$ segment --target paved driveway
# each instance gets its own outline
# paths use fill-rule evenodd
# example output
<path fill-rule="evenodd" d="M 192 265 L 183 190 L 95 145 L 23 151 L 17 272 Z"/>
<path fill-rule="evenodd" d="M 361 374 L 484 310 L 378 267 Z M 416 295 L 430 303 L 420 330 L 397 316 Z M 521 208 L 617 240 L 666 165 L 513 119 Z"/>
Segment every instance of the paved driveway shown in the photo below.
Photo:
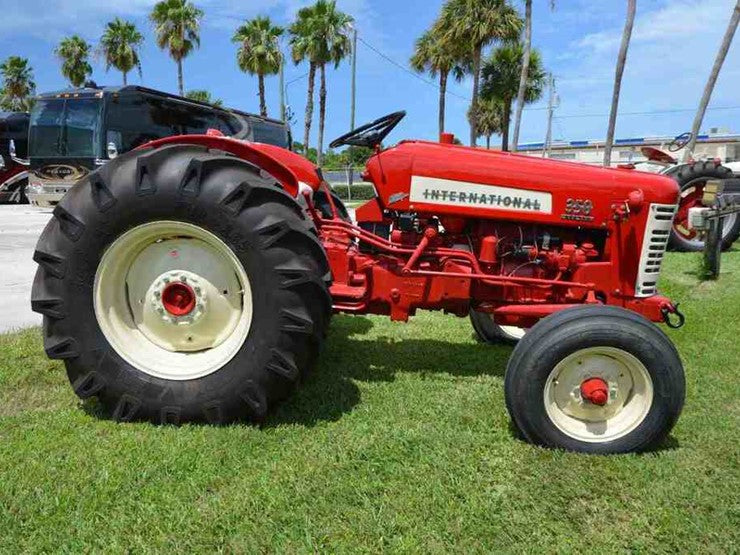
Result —
<path fill-rule="evenodd" d="M 12 330 L 41 324 L 41 316 L 31 311 L 30 306 L 31 288 L 36 269 L 36 265 L 32 258 L 35 245 L 41 232 L 51 216 L 51 210 L 25 206 L 0 205 L 0 333 Z M 350 216 L 354 219 L 354 209 L 349 209 Z"/>
<path fill-rule="evenodd" d="M 0 333 L 11 330 L 41 324 L 41 316 L 32 312 L 30 308 L 31 288 L 36 268 L 32 258 L 35 245 L 41 232 L 51 216 L 51 211 L 27 206 L 0 205 Z"/>

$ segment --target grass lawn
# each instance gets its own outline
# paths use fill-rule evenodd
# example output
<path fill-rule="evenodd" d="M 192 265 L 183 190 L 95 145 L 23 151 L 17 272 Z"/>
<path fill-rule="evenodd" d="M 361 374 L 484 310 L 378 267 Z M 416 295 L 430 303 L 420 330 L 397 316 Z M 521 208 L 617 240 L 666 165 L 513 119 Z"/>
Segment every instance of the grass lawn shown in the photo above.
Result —
<path fill-rule="evenodd" d="M 740 250 L 725 255 L 719 283 L 696 283 L 697 254 L 669 254 L 664 272 L 663 291 L 681 302 L 688 321 L 683 329 L 669 332 L 684 359 L 689 386 L 684 413 L 661 451 L 643 455 L 601 457 L 543 450 L 513 438 L 503 400 L 503 372 L 511 348 L 476 344 L 468 321 L 425 312 L 404 326 L 380 318 L 338 317 L 333 320 L 328 345 L 312 378 L 260 429 L 244 425 L 220 428 L 202 426 L 156 427 L 145 424 L 120 425 L 94 417 L 94 407 L 81 406 L 68 385 L 62 364 L 45 359 L 37 328 L 0 337 L 0 551 L 262 552 L 269 551 L 410 551 L 414 552 L 583 551 L 738 552 L 740 541 Z"/>

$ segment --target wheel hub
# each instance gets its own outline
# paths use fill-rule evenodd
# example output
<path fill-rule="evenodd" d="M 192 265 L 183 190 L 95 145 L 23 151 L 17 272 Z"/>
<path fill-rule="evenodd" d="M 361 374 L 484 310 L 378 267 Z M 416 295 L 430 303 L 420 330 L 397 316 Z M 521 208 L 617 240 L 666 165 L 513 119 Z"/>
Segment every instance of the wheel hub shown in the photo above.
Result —
<path fill-rule="evenodd" d="M 162 274 L 154 283 L 148 294 L 150 305 L 162 318 L 167 323 L 179 325 L 187 325 L 193 323 L 205 315 L 207 303 L 207 293 L 201 282 L 202 278 L 191 272 L 178 270 Z"/>
<path fill-rule="evenodd" d="M 164 290 L 161 297 L 165 310 L 174 316 L 182 316 L 190 314 L 196 306 L 195 294 L 191 287 L 184 283 L 171 283 Z"/>
<path fill-rule="evenodd" d="M 609 398 L 608 384 L 602 378 L 595 377 L 583 381 L 580 386 L 580 392 L 583 399 L 595 405 L 602 406 L 606 405 Z"/>

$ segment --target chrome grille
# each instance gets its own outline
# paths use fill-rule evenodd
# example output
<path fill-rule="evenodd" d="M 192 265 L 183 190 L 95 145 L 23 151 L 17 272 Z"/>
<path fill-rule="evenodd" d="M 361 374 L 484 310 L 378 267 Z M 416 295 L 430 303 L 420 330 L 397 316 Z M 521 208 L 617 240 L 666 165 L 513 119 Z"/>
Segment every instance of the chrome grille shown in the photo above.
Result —
<path fill-rule="evenodd" d="M 657 293 L 657 284 L 673 221 L 677 205 L 650 204 L 648 220 L 644 234 L 637 278 L 635 287 L 636 297 L 647 297 Z"/>

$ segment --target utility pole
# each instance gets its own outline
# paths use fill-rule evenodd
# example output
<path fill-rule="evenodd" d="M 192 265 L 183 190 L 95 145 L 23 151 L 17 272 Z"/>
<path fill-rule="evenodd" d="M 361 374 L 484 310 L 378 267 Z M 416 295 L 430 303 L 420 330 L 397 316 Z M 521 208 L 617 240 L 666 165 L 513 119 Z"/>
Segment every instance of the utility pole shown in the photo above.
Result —
<path fill-rule="evenodd" d="M 552 137 L 552 124 L 553 114 L 555 107 L 555 82 L 553 74 L 549 73 L 549 87 L 548 110 L 548 115 L 546 135 L 543 147 L 542 157 L 549 157 Z"/>
<path fill-rule="evenodd" d="M 352 48 L 351 73 L 351 96 L 350 119 L 350 130 L 355 130 L 356 90 L 356 74 L 357 52 L 357 28 L 353 25 Z M 348 181 L 348 199 L 351 199 L 351 187 L 353 184 L 354 171 L 350 160 L 348 164 L 347 183 Z"/>
<path fill-rule="evenodd" d="M 284 75 L 284 56 L 281 55 L 281 59 L 279 69 L 279 76 L 280 98 L 280 119 L 284 122 L 286 122 L 285 90 Z"/>
<path fill-rule="evenodd" d="M 351 101 L 350 124 L 350 130 L 355 130 L 355 113 L 356 91 L 356 73 L 357 51 L 357 28 L 353 26 L 352 50 L 351 73 Z"/>

